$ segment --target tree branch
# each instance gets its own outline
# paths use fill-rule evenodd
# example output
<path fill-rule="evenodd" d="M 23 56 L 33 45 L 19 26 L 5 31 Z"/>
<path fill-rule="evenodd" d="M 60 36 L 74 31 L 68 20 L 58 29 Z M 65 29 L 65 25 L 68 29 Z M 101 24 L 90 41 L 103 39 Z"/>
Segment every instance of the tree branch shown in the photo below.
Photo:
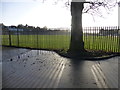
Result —
<path fill-rule="evenodd" d="M 101 8 L 103 7 L 106 11 L 108 15 L 109 13 L 113 7 L 114 7 L 118 4 L 117 0 L 95 0 L 91 2 L 84 8 L 83 13 L 88 13 L 93 15 L 93 13 L 99 15 L 101 17 L 103 17 Z"/>
<path fill-rule="evenodd" d="M 103 17 L 101 8 L 104 8 L 105 9 L 107 14 L 110 14 L 110 12 L 114 6 L 115 7 L 117 5 L 119 5 L 120 7 L 120 1 L 116 0 L 90 0 L 92 1 L 87 2 L 89 1 L 83 2 L 85 7 L 84 6 L 83 13 L 88 13 L 93 15 L 97 15 L 101 17 Z M 66 5 L 64 6 L 68 8 L 71 4 L 71 2 L 70 4 L 71 0 L 53 0 L 54 2 L 54 4 L 56 4 L 60 1 L 64 1 L 62 2 Z M 44 3 L 46 0 L 43 0 Z"/>

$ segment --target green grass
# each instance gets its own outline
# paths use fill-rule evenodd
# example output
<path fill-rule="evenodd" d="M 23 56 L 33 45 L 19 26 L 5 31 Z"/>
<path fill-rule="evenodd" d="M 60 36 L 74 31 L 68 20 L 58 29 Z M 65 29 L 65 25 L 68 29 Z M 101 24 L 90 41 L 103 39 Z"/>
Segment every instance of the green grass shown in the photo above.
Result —
<path fill-rule="evenodd" d="M 85 38 L 84 36 L 85 48 L 87 49 L 96 50 L 100 50 L 107 51 L 110 52 L 108 51 L 113 52 L 119 52 L 119 37 L 105 36 L 93 36 L 95 37 L 91 36 L 86 36 Z"/>
<path fill-rule="evenodd" d="M 37 35 L 39 36 L 35 35 L 19 35 L 19 46 L 22 47 L 28 47 L 35 48 L 50 49 L 65 49 L 67 50 L 69 48 L 70 36 L 62 35 Z M 18 39 L 17 35 L 11 35 L 12 46 L 18 46 Z M 2 45 L 9 45 L 9 41 L 8 39 L 9 37 L 7 35 L 3 35 L 2 39 L 3 37 Z"/>
<path fill-rule="evenodd" d="M 11 35 L 11 40 L 12 46 L 17 46 L 19 45 L 21 47 L 39 48 L 46 49 L 53 49 L 51 50 L 55 49 L 54 50 L 62 49 L 67 50 L 69 48 L 70 40 L 70 35 L 37 35 L 39 36 L 35 35 L 19 35 L 19 44 L 18 41 L 18 36 L 16 35 Z M 111 51 L 112 52 L 119 52 L 119 37 L 103 36 L 84 36 L 84 40 L 85 46 L 86 49 L 95 50 Z M 2 45 L 9 45 L 9 36 L 7 35 L 2 35 Z"/>

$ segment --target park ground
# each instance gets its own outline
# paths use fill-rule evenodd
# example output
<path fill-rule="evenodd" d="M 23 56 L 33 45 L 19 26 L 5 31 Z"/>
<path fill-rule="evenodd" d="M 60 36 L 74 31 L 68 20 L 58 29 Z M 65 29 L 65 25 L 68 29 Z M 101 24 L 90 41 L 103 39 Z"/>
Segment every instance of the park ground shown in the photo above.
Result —
<path fill-rule="evenodd" d="M 65 58 L 60 56 L 56 53 L 51 51 L 39 50 L 22 49 L 6 47 L 3 47 L 2 50 L 2 88 L 116 88 L 117 90 L 118 86 L 118 65 L 120 64 L 118 61 L 120 58 L 119 56 L 112 58 L 104 60 L 97 60 L 95 61 L 75 59 Z"/>

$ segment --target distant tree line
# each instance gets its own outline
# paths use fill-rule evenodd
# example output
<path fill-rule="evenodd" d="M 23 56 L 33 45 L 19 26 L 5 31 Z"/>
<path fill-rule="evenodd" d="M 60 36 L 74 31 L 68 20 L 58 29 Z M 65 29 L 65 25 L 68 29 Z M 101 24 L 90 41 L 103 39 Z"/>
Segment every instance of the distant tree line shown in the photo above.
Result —
<path fill-rule="evenodd" d="M 34 34 L 45 35 L 50 35 L 48 34 L 53 35 L 59 34 L 57 35 L 61 34 L 59 35 L 68 34 L 71 32 L 68 33 L 68 30 L 64 30 L 54 29 L 50 29 L 45 26 L 43 28 L 39 27 L 30 26 L 26 24 L 27 25 L 24 25 L 20 24 L 16 26 L 15 25 L 7 26 L 3 25 L 5 24 L 1 24 L 2 28 L 2 34 L 5 35 L 10 34 L 8 33 L 13 34 L 21 34 L 25 35 L 28 34 L 26 35 L 30 34 Z"/>
<path fill-rule="evenodd" d="M 15 25 L 7 26 L 3 25 L 5 24 L 0 24 L 0 25 L 2 28 L 2 34 L 4 35 L 8 35 L 9 33 L 12 34 L 19 34 L 28 35 L 28 34 L 32 35 L 36 34 L 43 35 L 70 35 L 71 32 L 68 30 L 53 29 L 50 29 L 45 26 L 41 28 L 42 27 L 37 27 L 26 25 L 28 24 L 24 25 L 20 24 L 16 26 Z M 94 28 L 89 30 L 87 29 L 83 29 L 86 31 L 92 31 L 93 29 L 94 33 L 92 33 L 84 32 L 88 35 L 95 35 L 95 34 L 104 36 L 109 35 L 113 36 L 111 35 L 117 35 L 118 36 L 120 32 L 120 28 L 119 30 L 117 27 L 113 29 L 113 27 L 109 27 L 111 28 L 101 29 L 100 29 L 98 33 L 95 32 L 99 30 L 97 28 L 97 30 Z"/>

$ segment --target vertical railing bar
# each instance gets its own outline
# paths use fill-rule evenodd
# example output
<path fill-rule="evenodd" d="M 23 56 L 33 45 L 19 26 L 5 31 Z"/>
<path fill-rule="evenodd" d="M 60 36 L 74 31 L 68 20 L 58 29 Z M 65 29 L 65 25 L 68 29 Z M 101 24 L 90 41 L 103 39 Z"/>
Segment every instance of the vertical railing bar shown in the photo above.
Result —
<path fill-rule="evenodd" d="M 115 36 L 115 31 L 116 27 L 114 27 L 113 34 L 113 38 L 115 43 L 116 43 Z M 116 52 L 115 47 L 114 48 L 114 52 Z"/>
<path fill-rule="evenodd" d="M 90 48 L 92 51 L 92 46 L 93 40 L 92 42 L 93 38 L 93 30 L 91 26 L 90 29 Z"/>
<path fill-rule="evenodd" d="M 109 29 L 110 28 L 106 27 L 107 33 L 107 37 L 106 35 L 107 40 L 105 41 L 107 41 L 106 46 L 106 50 L 108 53 L 109 49 L 108 47 L 109 43 L 108 41 L 109 39 Z"/>
<path fill-rule="evenodd" d="M 120 52 L 120 47 L 119 49 L 120 43 L 120 26 L 118 26 L 118 52 Z"/>
<path fill-rule="evenodd" d="M 98 27 L 96 27 L 95 34 L 95 40 L 99 39 L 97 37 L 97 33 Z M 96 50 L 99 50 L 99 43 L 98 45 L 96 41 Z"/>
<path fill-rule="evenodd" d="M 48 43 L 49 48 L 51 48 L 50 43 L 50 30 L 48 30 L 48 37 L 46 38 L 49 38 Z"/>
<path fill-rule="evenodd" d="M 94 46 L 95 42 L 94 40 L 95 38 L 95 34 L 94 30 L 95 32 L 95 27 L 93 27 L 92 30 L 92 49 L 94 50 L 95 49 L 94 47 L 95 45 Z"/>
<path fill-rule="evenodd" d="M 113 50 L 113 48 L 111 44 L 110 48 L 111 46 L 111 53 Z M 113 40 L 112 35 L 110 35 L 111 39 L 112 42 Z M 109 25 L 109 30 L 111 28 Z"/>
<path fill-rule="evenodd" d="M 111 27 L 111 31 L 112 41 L 114 42 L 114 37 L 112 32 L 112 28 L 113 28 L 115 27 Z M 111 48 L 113 48 L 112 52 L 114 52 L 114 47 Z M 113 43 L 113 44 L 114 44 L 114 43 Z"/>
<path fill-rule="evenodd" d="M 31 41 L 32 37 L 31 39 L 32 35 L 32 29 L 31 32 L 29 29 L 28 31 L 28 35 L 27 36 L 30 41 Z M 31 44 L 32 47 L 32 43 L 27 41 L 26 42 Z"/>
<path fill-rule="evenodd" d="M 99 40 L 98 33 L 99 27 L 97 27 L 96 35 L 98 40 Z M 98 44 L 98 50 L 100 50 L 100 44 Z"/>
<path fill-rule="evenodd" d="M 38 33 L 39 33 L 37 28 L 36 32 L 37 36 L 37 49 L 38 47 L 38 43 L 39 45 L 38 38 Z"/>
<path fill-rule="evenodd" d="M 87 49 L 86 45 L 87 43 L 87 26 L 85 29 L 85 48 Z"/>
<path fill-rule="evenodd" d="M 89 31 L 88 36 L 90 37 L 90 28 L 89 26 Z M 89 50 L 90 48 L 90 40 L 88 38 L 89 42 Z M 92 38 L 90 38 L 90 39 L 91 39 Z"/>
<path fill-rule="evenodd" d="M 118 47 L 117 41 L 118 35 L 118 26 L 115 27 L 117 27 L 116 31 L 117 29 L 116 34 L 116 43 Z M 116 52 L 118 52 L 118 48 L 117 46 Z"/>
<path fill-rule="evenodd" d="M 97 50 L 96 39 L 96 33 L 97 27 L 95 25 L 94 30 L 95 30 L 94 35 L 94 49 Z"/>
<path fill-rule="evenodd" d="M 37 40 L 34 40 L 34 43 L 33 48 L 36 48 L 37 47 L 37 43 L 36 42 Z M 37 37 L 36 32 L 36 30 L 35 32 L 33 27 L 34 37 L 34 39 L 37 39 L 36 35 Z"/>
<path fill-rule="evenodd" d="M 92 38 L 92 28 L 90 26 L 90 38 L 91 40 Z M 90 39 L 90 41 L 90 50 L 92 45 L 91 44 L 92 43 Z"/>
<path fill-rule="evenodd" d="M 31 42 L 27 42 L 27 39 L 29 37 L 29 34 L 27 34 L 27 30 L 25 31 L 25 45 L 26 45 L 26 47 L 29 47 L 27 46 L 27 43 L 33 43 L 32 40 L 31 40 Z M 32 44 L 31 44 L 31 47 L 32 47 Z M 32 32 L 34 32 L 32 31 Z M 32 35 L 33 36 L 33 35 Z M 32 39 L 32 38 L 31 39 Z"/>
<path fill-rule="evenodd" d="M 95 40 L 95 50 L 97 50 L 96 39 L 96 33 L 97 27 L 95 25 L 95 36 L 94 34 Z"/>
<path fill-rule="evenodd" d="M 84 27 L 84 47 L 86 50 L 86 27 Z"/>
<path fill-rule="evenodd" d="M 103 40 L 105 36 L 105 30 L 103 25 L 103 36 L 102 38 Z M 104 46 L 104 40 L 103 41 L 103 47 L 102 45 L 103 49 L 103 51 L 105 47 Z"/>
<path fill-rule="evenodd" d="M 17 45 L 19 48 L 19 32 L 17 28 Z"/>
<path fill-rule="evenodd" d="M 98 45 L 96 41 L 97 39 L 96 31 L 97 33 L 97 27 L 95 25 L 95 33 L 94 31 L 95 35 L 94 34 L 95 38 L 95 46 L 96 48 L 94 49 L 98 50 Z"/>
<path fill-rule="evenodd" d="M 110 31 L 108 34 L 108 40 L 112 41 L 111 40 L 110 37 L 111 39 Z M 109 49 L 107 50 L 112 51 L 111 48 L 111 44 L 109 43 L 108 47 L 109 45 Z M 110 25 L 108 28 L 109 31 L 110 27 Z"/>
<path fill-rule="evenodd" d="M 110 51 L 110 43 L 108 43 L 108 51 Z M 110 33 L 108 33 L 108 40 L 110 40 Z M 108 29 L 110 28 L 108 27 L 107 27 Z"/>
<path fill-rule="evenodd" d="M 116 35 L 117 27 L 115 25 L 114 33 L 114 37 L 115 43 L 116 45 Z M 114 47 L 115 49 L 115 53 L 116 51 L 116 47 Z"/>
<path fill-rule="evenodd" d="M 106 39 L 108 40 L 108 37 L 109 33 L 108 35 L 109 31 L 107 27 L 104 28 L 107 30 Z M 106 43 L 106 50 L 108 53 L 108 42 L 107 40 Z"/>
<path fill-rule="evenodd" d="M 92 38 L 92 34 L 91 36 L 92 30 L 90 26 L 90 39 Z M 91 48 L 91 39 L 90 41 L 90 50 Z"/>
<path fill-rule="evenodd" d="M 116 43 L 117 47 L 116 50 L 116 54 L 118 51 L 118 45 L 117 41 L 118 35 L 118 26 L 115 27 L 117 27 L 116 30 L 116 35 L 115 39 L 116 37 Z"/>
<path fill-rule="evenodd" d="M 90 38 L 90 34 L 89 36 L 90 30 L 89 26 L 88 29 L 88 39 L 87 37 L 88 41 L 88 49 L 90 49 L 90 42 L 89 44 L 90 40 L 89 42 Z"/>
<path fill-rule="evenodd" d="M 91 35 L 92 41 L 91 45 L 92 49 L 91 47 L 92 51 L 94 47 L 94 26 L 91 31 L 91 33 L 92 37 Z"/>
<path fill-rule="evenodd" d="M 103 40 L 102 42 L 103 36 L 103 31 L 102 33 L 103 27 L 101 27 L 101 47 L 103 51 Z"/>
<path fill-rule="evenodd" d="M 116 31 L 117 29 L 115 25 L 113 32 L 114 40 L 116 46 L 116 35 L 115 37 L 116 33 Z M 116 52 L 116 47 L 114 47 L 114 52 Z"/>
<path fill-rule="evenodd" d="M 112 41 L 111 40 L 111 35 L 110 30 L 108 33 L 108 40 Z M 112 47 L 111 49 L 112 46 L 109 42 L 109 49 L 107 50 L 112 51 Z M 110 25 L 108 28 L 108 30 L 112 29 L 111 28 Z"/>
<path fill-rule="evenodd" d="M 104 25 L 105 35 L 105 40 L 107 36 L 107 31 L 108 31 Z M 105 49 L 104 51 L 108 51 L 106 49 L 106 40 L 104 43 L 104 48 L 105 46 L 104 50 Z"/>
<path fill-rule="evenodd" d="M 12 45 L 11 40 L 11 31 L 9 29 L 8 33 L 9 31 L 9 45 L 11 46 Z"/>
<path fill-rule="evenodd" d="M 85 48 L 87 49 L 86 45 L 87 43 L 86 44 L 87 40 L 87 27 L 85 27 Z"/>
<path fill-rule="evenodd" d="M 107 26 L 107 38 L 109 41 L 111 36 L 110 35 L 110 26 Z M 108 40 L 108 50 L 106 51 L 111 51 L 110 48 L 111 45 L 110 44 Z"/>
<path fill-rule="evenodd" d="M 115 27 L 113 27 L 112 29 L 111 27 L 111 32 L 113 37 L 113 41 L 115 45 L 115 37 L 114 35 Z M 115 46 L 113 48 L 113 52 L 115 52 Z"/>
<path fill-rule="evenodd" d="M 95 35 L 96 35 L 96 41 L 100 39 L 98 39 L 97 31 L 98 32 L 98 27 L 96 27 Z M 99 50 L 99 46 L 100 44 L 97 44 L 97 50 Z M 97 43 L 97 42 L 96 42 Z"/>
<path fill-rule="evenodd" d="M 100 50 L 102 50 L 102 46 L 101 37 L 100 33 L 101 27 L 99 27 L 99 33 L 98 33 L 100 40 Z"/>
<path fill-rule="evenodd" d="M 115 44 L 117 47 L 116 41 L 116 33 L 117 29 L 116 25 L 114 31 L 114 36 Z M 117 48 L 116 46 L 115 49 L 115 53 Z"/>
<path fill-rule="evenodd" d="M 109 30 L 108 31 L 107 27 L 105 27 L 105 30 L 107 30 L 105 38 L 107 39 L 107 37 Z M 105 51 L 107 51 L 107 41 L 105 41 Z"/>
<path fill-rule="evenodd" d="M 99 32 L 100 28 L 99 26 L 98 29 L 97 34 L 99 41 L 100 39 Z M 101 50 L 101 41 L 98 42 L 100 42 L 99 46 L 99 50 Z"/>
<path fill-rule="evenodd" d="M 88 38 L 89 42 L 89 50 L 90 48 L 90 43 L 91 37 L 90 32 L 91 34 L 90 26 L 89 29 L 89 34 L 88 32 L 89 40 Z"/>
<path fill-rule="evenodd" d="M 117 25 L 116 27 L 115 31 L 116 29 L 115 34 L 115 39 L 116 45 L 117 46 L 117 27 L 118 29 Z M 115 52 L 117 52 L 117 48 L 118 47 L 116 47 Z"/>
<path fill-rule="evenodd" d="M 111 28 L 112 38 L 113 36 L 113 42 L 115 42 L 114 35 L 114 29 L 113 32 Z M 113 52 L 115 52 L 115 48 L 113 46 Z M 113 28 L 115 28 L 114 26 Z"/>
<path fill-rule="evenodd" d="M 114 37 L 113 37 L 113 33 L 111 33 L 111 36 L 112 36 L 112 41 L 114 42 Z M 112 52 L 114 52 L 114 47 L 112 47 Z M 111 29 L 115 27 L 111 27 Z M 112 31 L 111 31 L 112 32 Z M 114 43 L 113 43 L 114 44 Z"/>
<path fill-rule="evenodd" d="M 101 41 L 102 37 L 100 29 L 101 31 L 102 27 L 101 27 L 99 27 L 99 31 L 100 41 L 101 45 L 100 43 L 101 47 L 100 46 L 101 49 L 102 51 L 102 39 Z"/>
<path fill-rule="evenodd" d="M 86 27 L 86 48 L 88 49 L 87 43 L 88 45 L 87 41 L 88 43 L 88 36 L 87 31 L 88 33 L 88 27 Z"/>
<path fill-rule="evenodd" d="M 96 32 L 95 34 L 96 30 L 96 26 L 94 26 L 93 29 L 93 49 L 96 50 L 96 43 L 95 45 L 96 41 L 96 34 L 95 36 Z"/>
<path fill-rule="evenodd" d="M 118 48 L 118 52 L 120 52 L 120 47 L 119 49 L 120 43 L 120 26 L 118 26 L 118 31 L 117 40 Z"/>
<path fill-rule="evenodd" d="M 119 47 L 117 42 L 118 38 L 118 25 L 117 28 L 117 32 L 116 37 L 116 41 L 118 48 L 117 46 L 116 52 L 118 52 L 118 49 Z"/>

